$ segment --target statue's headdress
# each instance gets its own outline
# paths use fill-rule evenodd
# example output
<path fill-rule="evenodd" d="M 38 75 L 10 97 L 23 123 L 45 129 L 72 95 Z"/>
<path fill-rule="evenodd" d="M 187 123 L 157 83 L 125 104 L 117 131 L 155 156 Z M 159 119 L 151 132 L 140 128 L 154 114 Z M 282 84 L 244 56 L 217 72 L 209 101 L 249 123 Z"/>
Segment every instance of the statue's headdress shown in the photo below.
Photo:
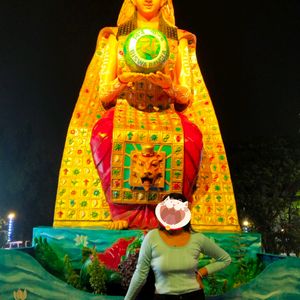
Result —
<path fill-rule="evenodd" d="M 125 23 L 131 19 L 134 16 L 136 9 L 134 2 L 131 0 L 124 0 L 123 4 L 120 11 L 117 22 L 117 26 L 121 26 L 120 25 Z M 162 16 L 165 21 L 166 22 L 171 26 L 175 26 L 175 21 L 174 10 L 172 0 L 166 0 L 162 2 L 161 13 Z"/>
<path fill-rule="evenodd" d="M 117 22 L 117 26 L 119 27 L 118 37 L 120 35 L 126 35 L 137 27 L 136 20 L 136 7 L 133 0 L 124 0 L 123 4 L 120 11 Z M 177 39 L 177 32 L 175 24 L 174 8 L 173 5 L 172 0 L 163 0 L 160 11 L 160 30 L 166 34 L 169 38 Z"/>

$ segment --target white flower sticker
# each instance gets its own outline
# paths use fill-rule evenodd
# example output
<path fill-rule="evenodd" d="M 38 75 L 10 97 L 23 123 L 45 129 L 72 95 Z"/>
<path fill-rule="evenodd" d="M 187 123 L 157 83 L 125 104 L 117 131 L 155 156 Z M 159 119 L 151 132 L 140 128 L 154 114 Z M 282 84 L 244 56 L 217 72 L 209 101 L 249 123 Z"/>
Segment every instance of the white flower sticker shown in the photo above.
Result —
<path fill-rule="evenodd" d="M 179 200 L 170 198 L 171 197 L 167 197 L 167 198 L 156 206 L 155 212 L 156 216 L 159 221 L 165 228 L 170 229 L 178 229 L 184 227 L 191 219 L 191 213 L 188 207 L 188 203 L 187 201 L 183 202 Z"/>

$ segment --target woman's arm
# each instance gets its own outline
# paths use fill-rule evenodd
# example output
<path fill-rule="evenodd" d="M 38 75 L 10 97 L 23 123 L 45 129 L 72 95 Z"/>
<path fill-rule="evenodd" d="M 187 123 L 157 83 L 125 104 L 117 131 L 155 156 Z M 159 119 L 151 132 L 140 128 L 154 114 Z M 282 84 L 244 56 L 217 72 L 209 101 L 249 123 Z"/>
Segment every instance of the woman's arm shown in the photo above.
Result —
<path fill-rule="evenodd" d="M 225 268 L 226 267 L 231 263 L 231 258 L 229 254 L 223 249 L 220 247 L 214 242 L 205 236 L 203 234 L 203 238 L 201 247 L 201 251 L 206 255 L 210 257 L 215 259 L 215 262 L 213 262 L 200 269 L 198 272 L 203 276 L 208 275 L 206 274 L 211 274 Z"/>
<path fill-rule="evenodd" d="M 151 234 L 147 233 L 142 243 L 139 254 L 137 265 L 124 300 L 134 300 L 145 283 L 151 266 L 152 251 L 151 248 Z"/>

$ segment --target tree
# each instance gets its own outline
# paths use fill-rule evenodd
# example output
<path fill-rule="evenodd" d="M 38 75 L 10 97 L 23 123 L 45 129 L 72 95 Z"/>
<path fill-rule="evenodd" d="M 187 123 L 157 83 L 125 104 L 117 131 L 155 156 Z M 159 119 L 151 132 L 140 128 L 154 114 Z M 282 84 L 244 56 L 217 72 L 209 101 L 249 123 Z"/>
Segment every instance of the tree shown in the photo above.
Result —
<path fill-rule="evenodd" d="M 300 217 L 299 213 L 300 207 L 300 200 L 294 202 L 279 216 L 278 221 L 280 225 L 280 230 L 276 237 L 279 242 L 281 252 L 285 253 L 290 256 L 290 253 L 294 253 L 298 256 L 300 256 Z M 300 197 L 300 191 L 296 196 Z"/>
<path fill-rule="evenodd" d="M 0 217 L 0 248 L 3 248 L 6 244 L 8 240 L 8 233 L 6 229 L 7 223 L 4 219 Z"/>
<path fill-rule="evenodd" d="M 265 140 L 259 139 L 229 146 L 229 150 L 231 163 L 231 172 L 236 198 L 238 212 L 240 219 L 248 218 L 252 221 L 254 229 L 262 234 L 262 243 L 266 252 L 275 253 L 280 253 L 283 251 L 289 253 L 294 251 L 299 253 L 299 249 L 294 241 L 300 238 L 299 225 L 299 205 L 295 205 L 299 199 L 300 183 L 300 144 L 299 140 L 291 140 L 287 138 L 276 138 Z"/>

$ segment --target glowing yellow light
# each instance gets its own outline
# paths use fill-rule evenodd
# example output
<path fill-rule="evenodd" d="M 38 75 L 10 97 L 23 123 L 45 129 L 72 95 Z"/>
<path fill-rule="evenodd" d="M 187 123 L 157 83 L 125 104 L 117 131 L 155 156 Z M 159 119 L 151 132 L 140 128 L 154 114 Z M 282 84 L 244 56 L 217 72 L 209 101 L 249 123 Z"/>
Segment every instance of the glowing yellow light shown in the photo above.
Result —
<path fill-rule="evenodd" d="M 9 219 L 14 219 L 15 217 L 15 213 L 9 213 L 7 217 Z"/>
<path fill-rule="evenodd" d="M 249 221 L 248 220 L 244 220 L 243 222 L 243 226 L 247 226 L 245 227 L 249 226 Z"/>

